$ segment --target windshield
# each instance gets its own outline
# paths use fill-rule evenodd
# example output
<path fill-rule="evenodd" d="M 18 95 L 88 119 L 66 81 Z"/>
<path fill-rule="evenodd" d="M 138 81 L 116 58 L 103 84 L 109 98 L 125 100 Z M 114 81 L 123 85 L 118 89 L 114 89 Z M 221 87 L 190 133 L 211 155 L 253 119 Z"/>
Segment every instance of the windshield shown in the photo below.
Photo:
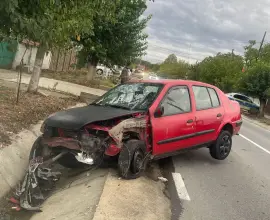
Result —
<path fill-rule="evenodd" d="M 152 104 L 160 92 L 163 87 L 163 84 L 153 83 L 129 83 L 127 84 L 123 84 L 116 87 L 109 91 L 99 99 L 97 100 L 93 103 L 94 105 L 109 106 L 121 108 L 131 110 L 147 110 Z"/>

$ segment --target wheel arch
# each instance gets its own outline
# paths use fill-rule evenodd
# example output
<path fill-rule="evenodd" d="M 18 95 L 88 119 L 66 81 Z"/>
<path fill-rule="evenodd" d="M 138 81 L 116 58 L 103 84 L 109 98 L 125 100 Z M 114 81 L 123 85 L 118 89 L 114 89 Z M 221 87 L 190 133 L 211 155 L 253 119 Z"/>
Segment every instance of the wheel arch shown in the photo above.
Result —
<path fill-rule="evenodd" d="M 219 132 L 226 130 L 224 131 L 229 131 L 232 136 L 233 134 L 233 125 L 231 123 L 227 122 L 228 123 L 224 123 L 220 128 L 218 132 L 217 136 L 221 133 Z"/>

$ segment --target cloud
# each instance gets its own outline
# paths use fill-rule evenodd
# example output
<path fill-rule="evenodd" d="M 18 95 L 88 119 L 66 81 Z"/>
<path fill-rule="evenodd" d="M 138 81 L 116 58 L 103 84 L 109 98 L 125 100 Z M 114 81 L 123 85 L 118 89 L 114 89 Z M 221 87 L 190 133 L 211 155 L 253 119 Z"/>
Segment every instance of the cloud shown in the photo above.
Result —
<path fill-rule="evenodd" d="M 155 2 L 149 2 L 145 15 L 153 14 L 153 16 L 148 25 L 146 32 L 149 34 L 147 55 L 143 58 L 152 62 L 162 62 L 169 54 L 174 53 L 180 58 L 192 63 L 199 61 L 210 55 L 214 55 L 219 52 L 230 52 L 233 48 L 236 54 L 243 54 L 243 46 L 247 44 L 249 40 L 255 40 L 259 43 L 270 22 L 270 1 L 266 0 L 255 1 L 251 0 L 160 0 L 155 0 Z M 270 40 L 270 36 L 266 36 L 266 42 Z"/>

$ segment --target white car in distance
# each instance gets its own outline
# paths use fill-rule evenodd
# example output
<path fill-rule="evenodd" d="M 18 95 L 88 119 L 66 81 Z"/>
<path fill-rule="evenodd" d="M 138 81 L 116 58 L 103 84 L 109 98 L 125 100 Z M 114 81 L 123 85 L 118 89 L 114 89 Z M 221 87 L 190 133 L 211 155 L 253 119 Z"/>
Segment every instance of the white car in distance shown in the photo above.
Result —
<path fill-rule="evenodd" d="M 160 78 L 154 73 L 150 73 L 148 77 L 150 80 L 157 80 Z"/>

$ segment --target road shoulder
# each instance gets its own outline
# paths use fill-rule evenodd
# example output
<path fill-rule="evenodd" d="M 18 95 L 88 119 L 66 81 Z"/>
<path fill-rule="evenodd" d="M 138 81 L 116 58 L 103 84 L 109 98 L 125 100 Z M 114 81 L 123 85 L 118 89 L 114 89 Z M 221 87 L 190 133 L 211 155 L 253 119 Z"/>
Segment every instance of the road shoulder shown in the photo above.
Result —
<path fill-rule="evenodd" d="M 270 131 L 270 126 L 264 123 L 260 122 L 257 120 L 249 118 L 248 116 L 242 115 L 242 118 L 247 121 L 258 126 Z"/>

